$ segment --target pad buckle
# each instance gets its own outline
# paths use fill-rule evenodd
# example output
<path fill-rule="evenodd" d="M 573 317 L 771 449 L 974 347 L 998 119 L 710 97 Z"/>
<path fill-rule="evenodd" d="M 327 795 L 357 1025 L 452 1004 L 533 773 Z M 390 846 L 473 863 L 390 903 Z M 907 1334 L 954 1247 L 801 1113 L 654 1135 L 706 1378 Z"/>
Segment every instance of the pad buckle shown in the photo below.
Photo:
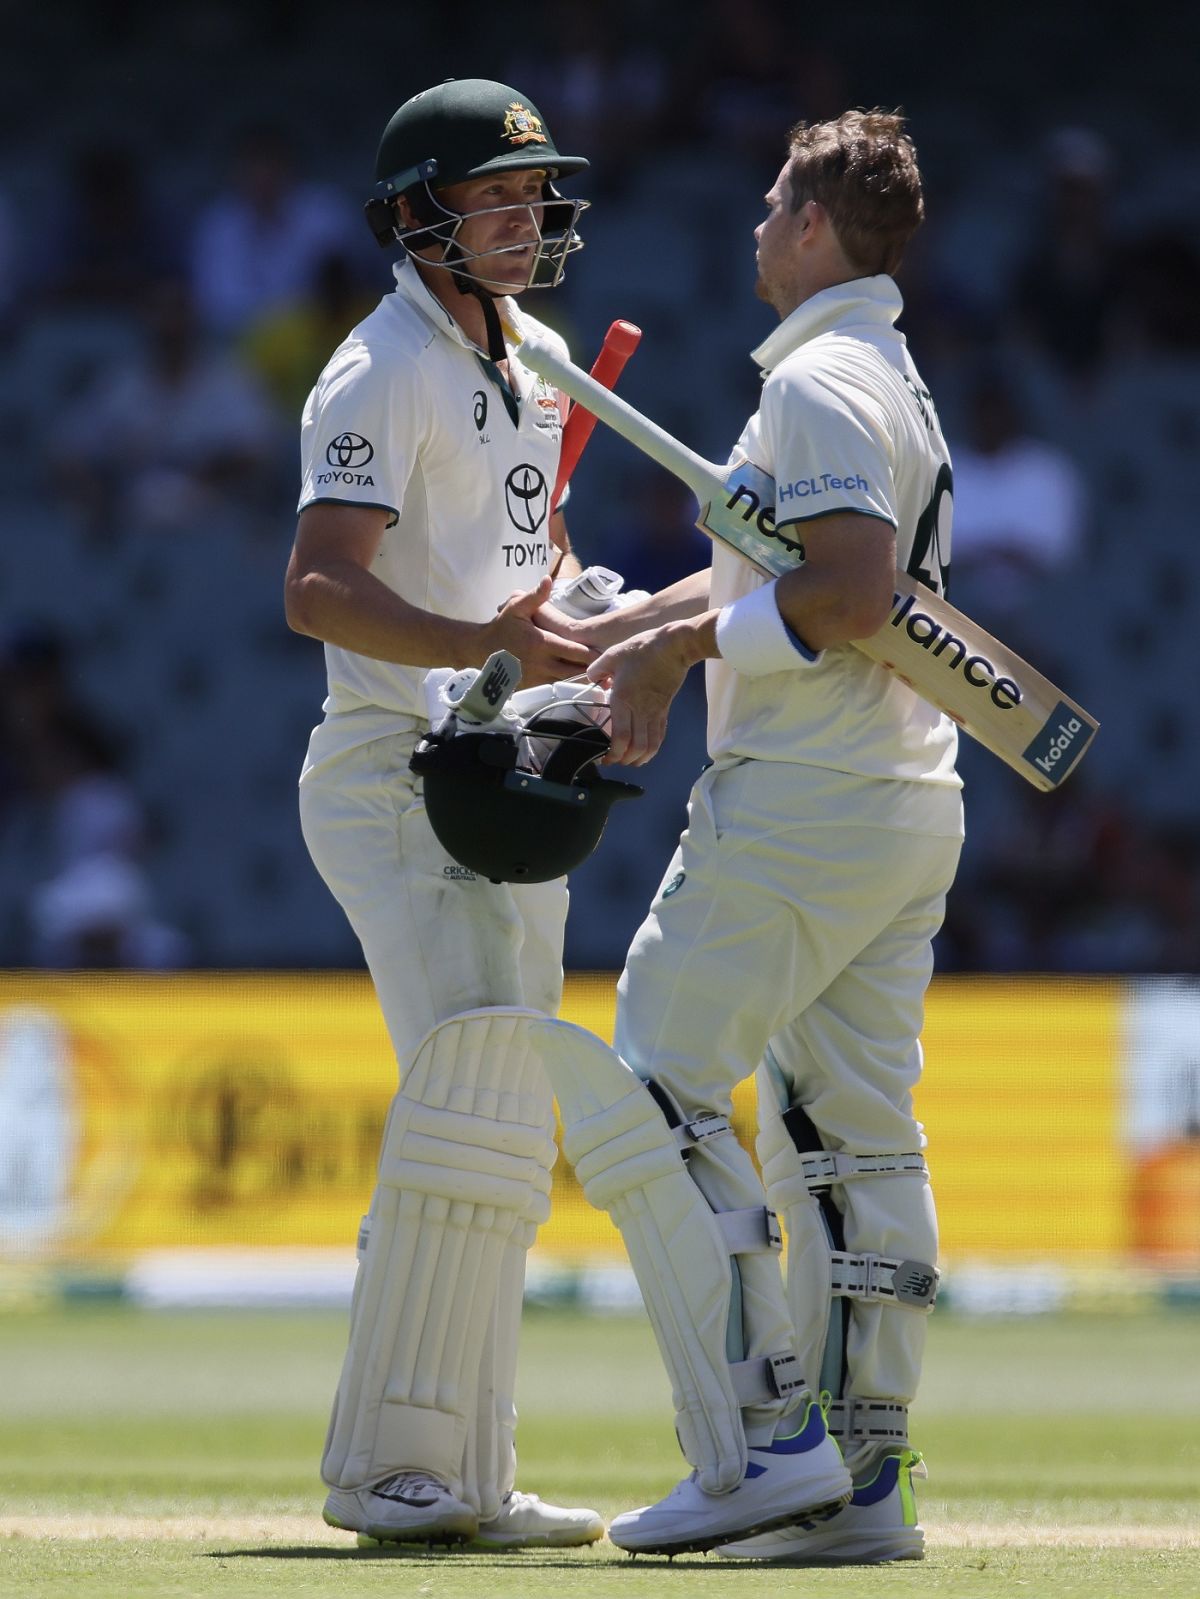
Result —
<path fill-rule="evenodd" d="M 766 1356 L 766 1362 L 777 1397 L 783 1399 L 806 1387 L 797 1356 L 788 1352 Z"/>
<path fill-rule="evenodd" d="M 685 1156 L 711 1138 L 728 1134 L 732 1131 L 731 1124 L 727 1118 L 716 1113 L 707 1113 L 692 1121 L 681 1123 L 673 1129 L 676 1138 Z"/>
<path fill-rule="evenodd" d="M 931 1264 L 910 1260 L 899 1260 L 872 1254 L 854 1255 L 834 1250 L 831 1254 L 832 1274 L 831 1293 L 868 1301 L 892 1301 L 929 1311 L 934 1305 L 940 1273 Z"/>
<path fill-rule="evenodd" d="M 799 1391 L 806 1390 L 807 1386 L 800 1371 L 798 1358 L 794 1352 L 784 1351 L 769 1356 L 730 1363 L 730 1377 L 739 1408 L 768 1403 L 774 1400 L 787 1398 Z"/>
<path fill-rule="evenodd" d="M 715 1213 L 715 1218 L 723 1236 L 726 1247 L 731 1255 L 782 1251 L 782 1232 L 776 1212 L 764 1206 Z"/>
<path fill-rule="evenodd" d="M 898 1301 L 921 1308 L 932 1308 L 935 1301 L 940 1274 L 935 1267 L 912 1260 L 901 1261 L 892 1276 L 892 1287 Z"/>

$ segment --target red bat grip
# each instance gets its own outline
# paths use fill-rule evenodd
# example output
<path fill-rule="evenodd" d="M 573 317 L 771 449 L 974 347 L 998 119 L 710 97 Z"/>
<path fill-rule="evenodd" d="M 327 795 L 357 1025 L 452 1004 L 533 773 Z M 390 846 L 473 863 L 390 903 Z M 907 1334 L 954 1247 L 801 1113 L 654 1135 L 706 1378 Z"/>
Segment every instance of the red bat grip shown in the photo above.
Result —
<path fill-rule="evenodd" d="M 628 321 L 617 319 L 610 325 L 590 375 L 606 388 L 613 389 L 626 362 L 636 349 L 642 337 L 641 329 Z M 595 425 L 596 417 L 576 402 L 572 407 L 563 432 L 559 466 L 551 505 L 557 510 L 562 493 L 574 470 Z"/>

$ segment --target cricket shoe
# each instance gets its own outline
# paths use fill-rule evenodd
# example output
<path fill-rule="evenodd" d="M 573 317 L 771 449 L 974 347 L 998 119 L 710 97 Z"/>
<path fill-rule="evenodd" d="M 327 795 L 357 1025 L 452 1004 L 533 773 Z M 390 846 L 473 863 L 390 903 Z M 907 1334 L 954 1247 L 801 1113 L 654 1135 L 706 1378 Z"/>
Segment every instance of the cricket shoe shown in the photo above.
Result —
<path fill-rule="evenodd" d="M 598 1541 L 605 1533 L 604 1521 L 596 1511 L 584 1508 L 565 1508 L 542 1502 L 538 1496 L 513 1489 L 503 1497 L 498 1515 L 489 1520 L 479 1522 L 475 1545 L 496 1549 L 582 1546 Z"/>
<path fill-rule="evenodd" d="M 457 1543 L 474 1538 L 479 1526 L 476 1512 L 453 1494 L 439 1479 L 419 1470 L 403 1470 L 364 1488 L 330 1490 L 322 1516 L 327 1525 L 359 1533 L 375 1543 Z"/>
<path fill-rule="evenodd" d="M 618 1516 L 609 1526 L 609 1538 L 615 1545 L 631 1553 L 674 1554 L 712 1549 L 774 1528 L 800 1522 L 817 1523 L 836 1513 L 850 1500 L 853 1484 L 835 1441 L 828 1435 L 820 1403 L 809 1401 L 799 1430 L 766 1446 L 750 1446 L 744 1479 L 727 1493 L 711 1494 L 699 1488 L 695 1471 L 656 1504 Z"/>
<path fill-rule="evenodd" d="M 922 1460 L 916 1451 L 904 1450 L 875 1459 L 857 1482 L 849 1505 L 819 1526 L 785 1528 L 720 1546 L 717 1553 L 731 1559 L 753 1559 L 812 1565 L 879 1564 L 903 1560 L 921 1560 L 924 1555 L 924 1533 L 918 1522 L 912 1475 Z"/>

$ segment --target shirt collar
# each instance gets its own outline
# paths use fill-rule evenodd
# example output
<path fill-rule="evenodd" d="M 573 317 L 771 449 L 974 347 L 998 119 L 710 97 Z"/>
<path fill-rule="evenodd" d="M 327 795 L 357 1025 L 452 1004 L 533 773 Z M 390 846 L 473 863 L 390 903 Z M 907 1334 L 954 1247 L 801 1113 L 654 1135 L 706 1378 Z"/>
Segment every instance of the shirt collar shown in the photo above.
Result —
<path fill-rule="evenodd" d="M 796 307 L 750 355 L 767 375 L 798 347 L 833 328 L 859 325 L 892 326 L 903 308 L 901 294 L 893 278 L 885 273 L 838 284 L 817 293 Z"/>
<path fill-rule="evenodd" d="M 413 306 L 437 332 L 443 334 L 473 353 L 483 353 L 431 291 L 407 256 L 393 263 L 393 271 L 396 281 L 396 292 Z M 514 301 L 509 297 L 499 297 L 496 302 L 502 325 L 506 333 L 513 334 L 513 342 L 518 342 L 523 333 L 523 323 Z"/>

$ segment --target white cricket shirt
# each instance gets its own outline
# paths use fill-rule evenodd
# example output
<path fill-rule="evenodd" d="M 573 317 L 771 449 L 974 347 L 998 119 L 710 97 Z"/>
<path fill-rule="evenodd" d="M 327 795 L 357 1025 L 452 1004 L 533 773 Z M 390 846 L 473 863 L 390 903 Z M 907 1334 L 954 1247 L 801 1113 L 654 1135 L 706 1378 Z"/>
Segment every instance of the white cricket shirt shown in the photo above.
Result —
<path fill-rule="evenodd" d="M 548 522 L 562 434 L 562 403 L 556 390 L 510 355 L 508 367 L 518 407 L 515 421 L 485 359 L 406 262 L 395 266 L 397 286 L 348 336 L 323 370 L 304 408 L 301 437 L 303 483 L 298 509 L 323 501 L 382 507 L 393 513 L 371 572 L 412 605 L 451 618 L 484 623 L 515 590 L 533 588 L 553 563 Z M 356 720 L 365 737 L 388 731 L 395 716 L 425 718 L 424 666 L 396 665 L 325 644 L 329 690 L 325 713 L 362 712 Z M 496 303 L 510 333 L 538 332 L 566 354 L 559 337 L 505 299 Z"/>
<path fill-rule="evenodd" d="M 766 374 L 760 408 L 748 423 L 730 459 L 731 466 L 747 460 L 776 479 L 776 525 L 795 527 L 802 542 L 804 521 L 833 512 L 856 512 L 884 519 L 896 528 L 898 567 L 921 569 L 922 579 L 940 592 L 950 555 L 951 483 L 949 457 L 933 404 L 894 325 L 903 303 L 893 279 L 880 275 L 829 288 L 801 304 L 752 355 Z M 708 661 L 709 749 L 714 759 L 739 756 L 806 764 L 865 777 L 903 779 L 960 787 L 954 764 L 958 738 L 953 723 L 894 676 L 848 645 L 827 649 L 810 666 L 753 677 L 739 674 L 722 660 Z M 758 587 L 765 579 L 734 553 L 714 546 L 711 605 L 723 606 Z"/>

